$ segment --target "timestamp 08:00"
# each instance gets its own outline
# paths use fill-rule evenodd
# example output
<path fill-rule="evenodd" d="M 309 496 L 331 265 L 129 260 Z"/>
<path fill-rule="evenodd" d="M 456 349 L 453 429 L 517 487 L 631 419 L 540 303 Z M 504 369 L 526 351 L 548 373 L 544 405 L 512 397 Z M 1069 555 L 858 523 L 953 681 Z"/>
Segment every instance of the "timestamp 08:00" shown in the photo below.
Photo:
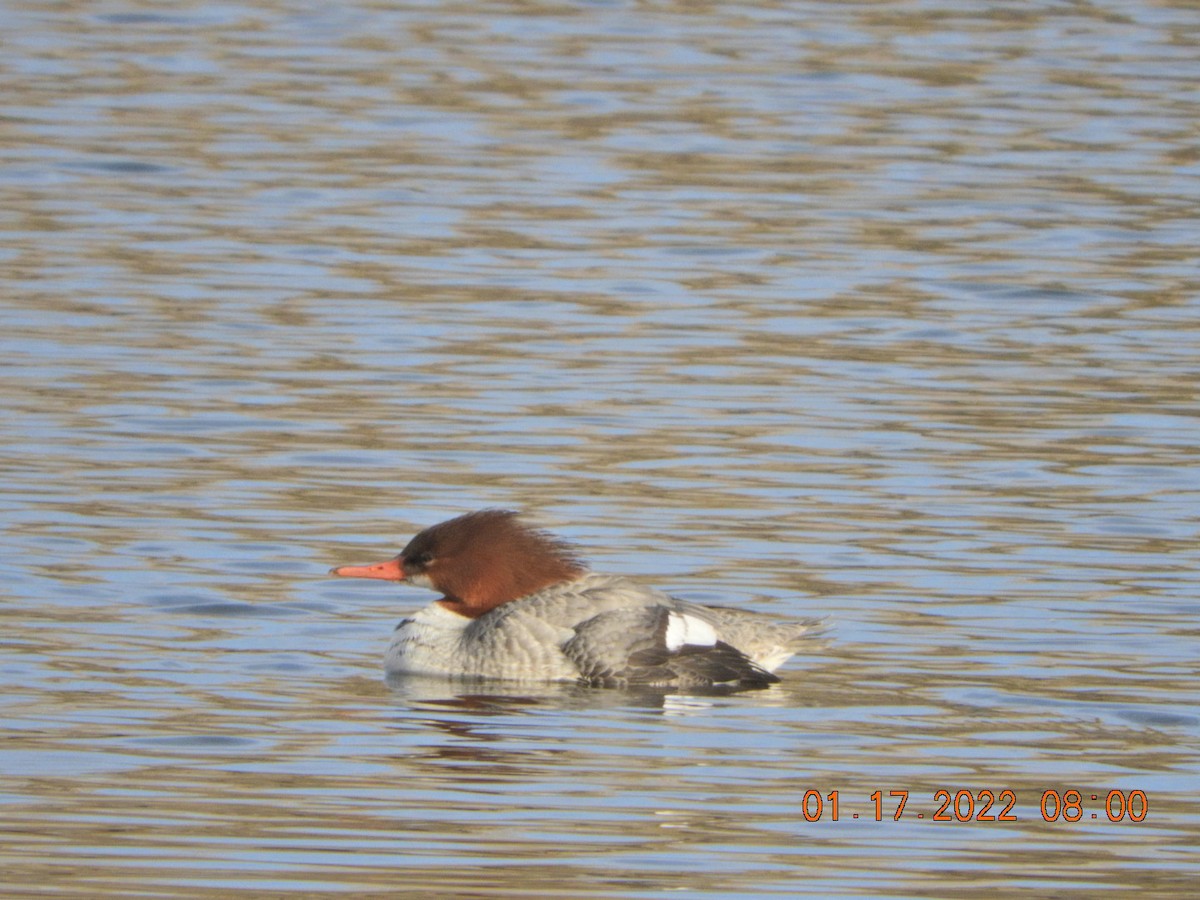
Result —
<path fill-rule="evenodd" d="M 1015 791 L 1006 789 L 995 792 L 986 789 L 974 791 L 964 789 L 955 791 L 941 789 L 934 792 L 931 809 L 919 810 L 909 803 L 910 792 L 906 790 L 875 790 L 862 810 L 849 812 L 851 819 L 898 820 L 905 816 L 941 822 L 1014 822 L 1020 819 L 1014 811 L 1018 802 Z M 1113 823 L 1125 821 L 1141 823 L 1148 814 L 1148 796 L 1141 790 L 1109 790 L 1107 794 L 1085 793 L 1075 789 L 1060 790 L 1048 789 L 1042 793 L 1039 806 L 1041 817 L 1046 822 L 1093 820 L 1104 818 Z M 814 788 L 804 792 L 801 811 L 806 822 L 839 821 L 849 810 L 843 809 L 841 794 L 837 789 L 824 794 Z"/>

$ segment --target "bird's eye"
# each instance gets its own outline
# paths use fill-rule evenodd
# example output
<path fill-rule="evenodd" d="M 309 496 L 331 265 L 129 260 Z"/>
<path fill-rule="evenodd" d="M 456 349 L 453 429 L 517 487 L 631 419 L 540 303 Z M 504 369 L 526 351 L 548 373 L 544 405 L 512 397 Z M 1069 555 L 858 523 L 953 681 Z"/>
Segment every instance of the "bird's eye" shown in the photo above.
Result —
<path fill-rule="evenodd" d="M 429 565 L 433 561 L 433 556 L 430 552 L 426 551 L 416 555 L 410 559 L 410 563 L 417 567 L 423 568 Z"/>

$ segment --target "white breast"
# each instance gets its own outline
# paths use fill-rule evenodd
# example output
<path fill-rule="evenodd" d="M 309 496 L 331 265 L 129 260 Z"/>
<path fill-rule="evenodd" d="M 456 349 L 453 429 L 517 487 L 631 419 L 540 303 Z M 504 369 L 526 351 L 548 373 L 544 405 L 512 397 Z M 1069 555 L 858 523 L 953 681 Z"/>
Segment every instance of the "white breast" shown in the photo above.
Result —
<path fill-rule="evenodd" d="M 440 675 L 456 674 L 460 672 L 458 656 L 463 633 L 472 620 L 434 603 L 399 623 L 385 654 L 385 670 L 390 673 L 405 674 Z"/>

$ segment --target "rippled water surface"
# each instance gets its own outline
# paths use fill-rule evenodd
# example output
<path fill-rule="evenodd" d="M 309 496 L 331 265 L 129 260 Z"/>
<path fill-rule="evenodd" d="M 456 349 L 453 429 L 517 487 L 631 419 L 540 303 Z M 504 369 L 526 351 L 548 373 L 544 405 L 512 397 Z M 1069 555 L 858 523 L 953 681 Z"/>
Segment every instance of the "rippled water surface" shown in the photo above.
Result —
<path fill-rule="evenodd" d="M 5 896 L 526 896 L 1189 897 L 1200 862 L 1197 564 L 1200 498 L 1200 15 L 1192 2 L 658 4 L 234 3 L 3 3 L 0 64 L 0 454 L 4 589 L 0 601 L 0 892 Z M 788 664 L 781 686 L 732 698 L 383 680 L 379 662 L 393 622 L 430 596 L 381 583 L 329 581 L 328 566 L 388 557 L 418 528 L 483 505 L 520 507 L 582 547 L 597 569 L 630 574 L 691 599 L 831 620 L 828 644 Z M 983 791 L 1012 791 L 1011 820 L 935 821 L 942 789 L 973 817 Z"/>

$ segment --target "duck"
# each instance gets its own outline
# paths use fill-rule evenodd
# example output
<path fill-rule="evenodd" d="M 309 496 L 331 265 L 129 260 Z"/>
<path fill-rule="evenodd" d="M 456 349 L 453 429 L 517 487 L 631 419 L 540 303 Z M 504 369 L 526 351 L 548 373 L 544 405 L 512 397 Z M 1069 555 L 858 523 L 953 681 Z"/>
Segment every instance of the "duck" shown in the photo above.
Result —
<path fill-rule="evenodd" d="M 385 654 L 384 667 L 388 677 L 412 675 L 514 681 L 569 682 L 598 687 L 712 688 L 759 689 L 781 681 L 774 671 L 799 651 L 819 626 L 816 620 L 778 621 L 762 613 L 686 601 L 622 576 L 592 572 L 570 544 L 530 524 L 518 510 L 488 508 L 452 518 L 418 532 L 395 557 L 376 564 L 339 566 L 329 570 L 332 576 L 388 580 L 437 591 L 441 597 L 398 623 Z"/>

